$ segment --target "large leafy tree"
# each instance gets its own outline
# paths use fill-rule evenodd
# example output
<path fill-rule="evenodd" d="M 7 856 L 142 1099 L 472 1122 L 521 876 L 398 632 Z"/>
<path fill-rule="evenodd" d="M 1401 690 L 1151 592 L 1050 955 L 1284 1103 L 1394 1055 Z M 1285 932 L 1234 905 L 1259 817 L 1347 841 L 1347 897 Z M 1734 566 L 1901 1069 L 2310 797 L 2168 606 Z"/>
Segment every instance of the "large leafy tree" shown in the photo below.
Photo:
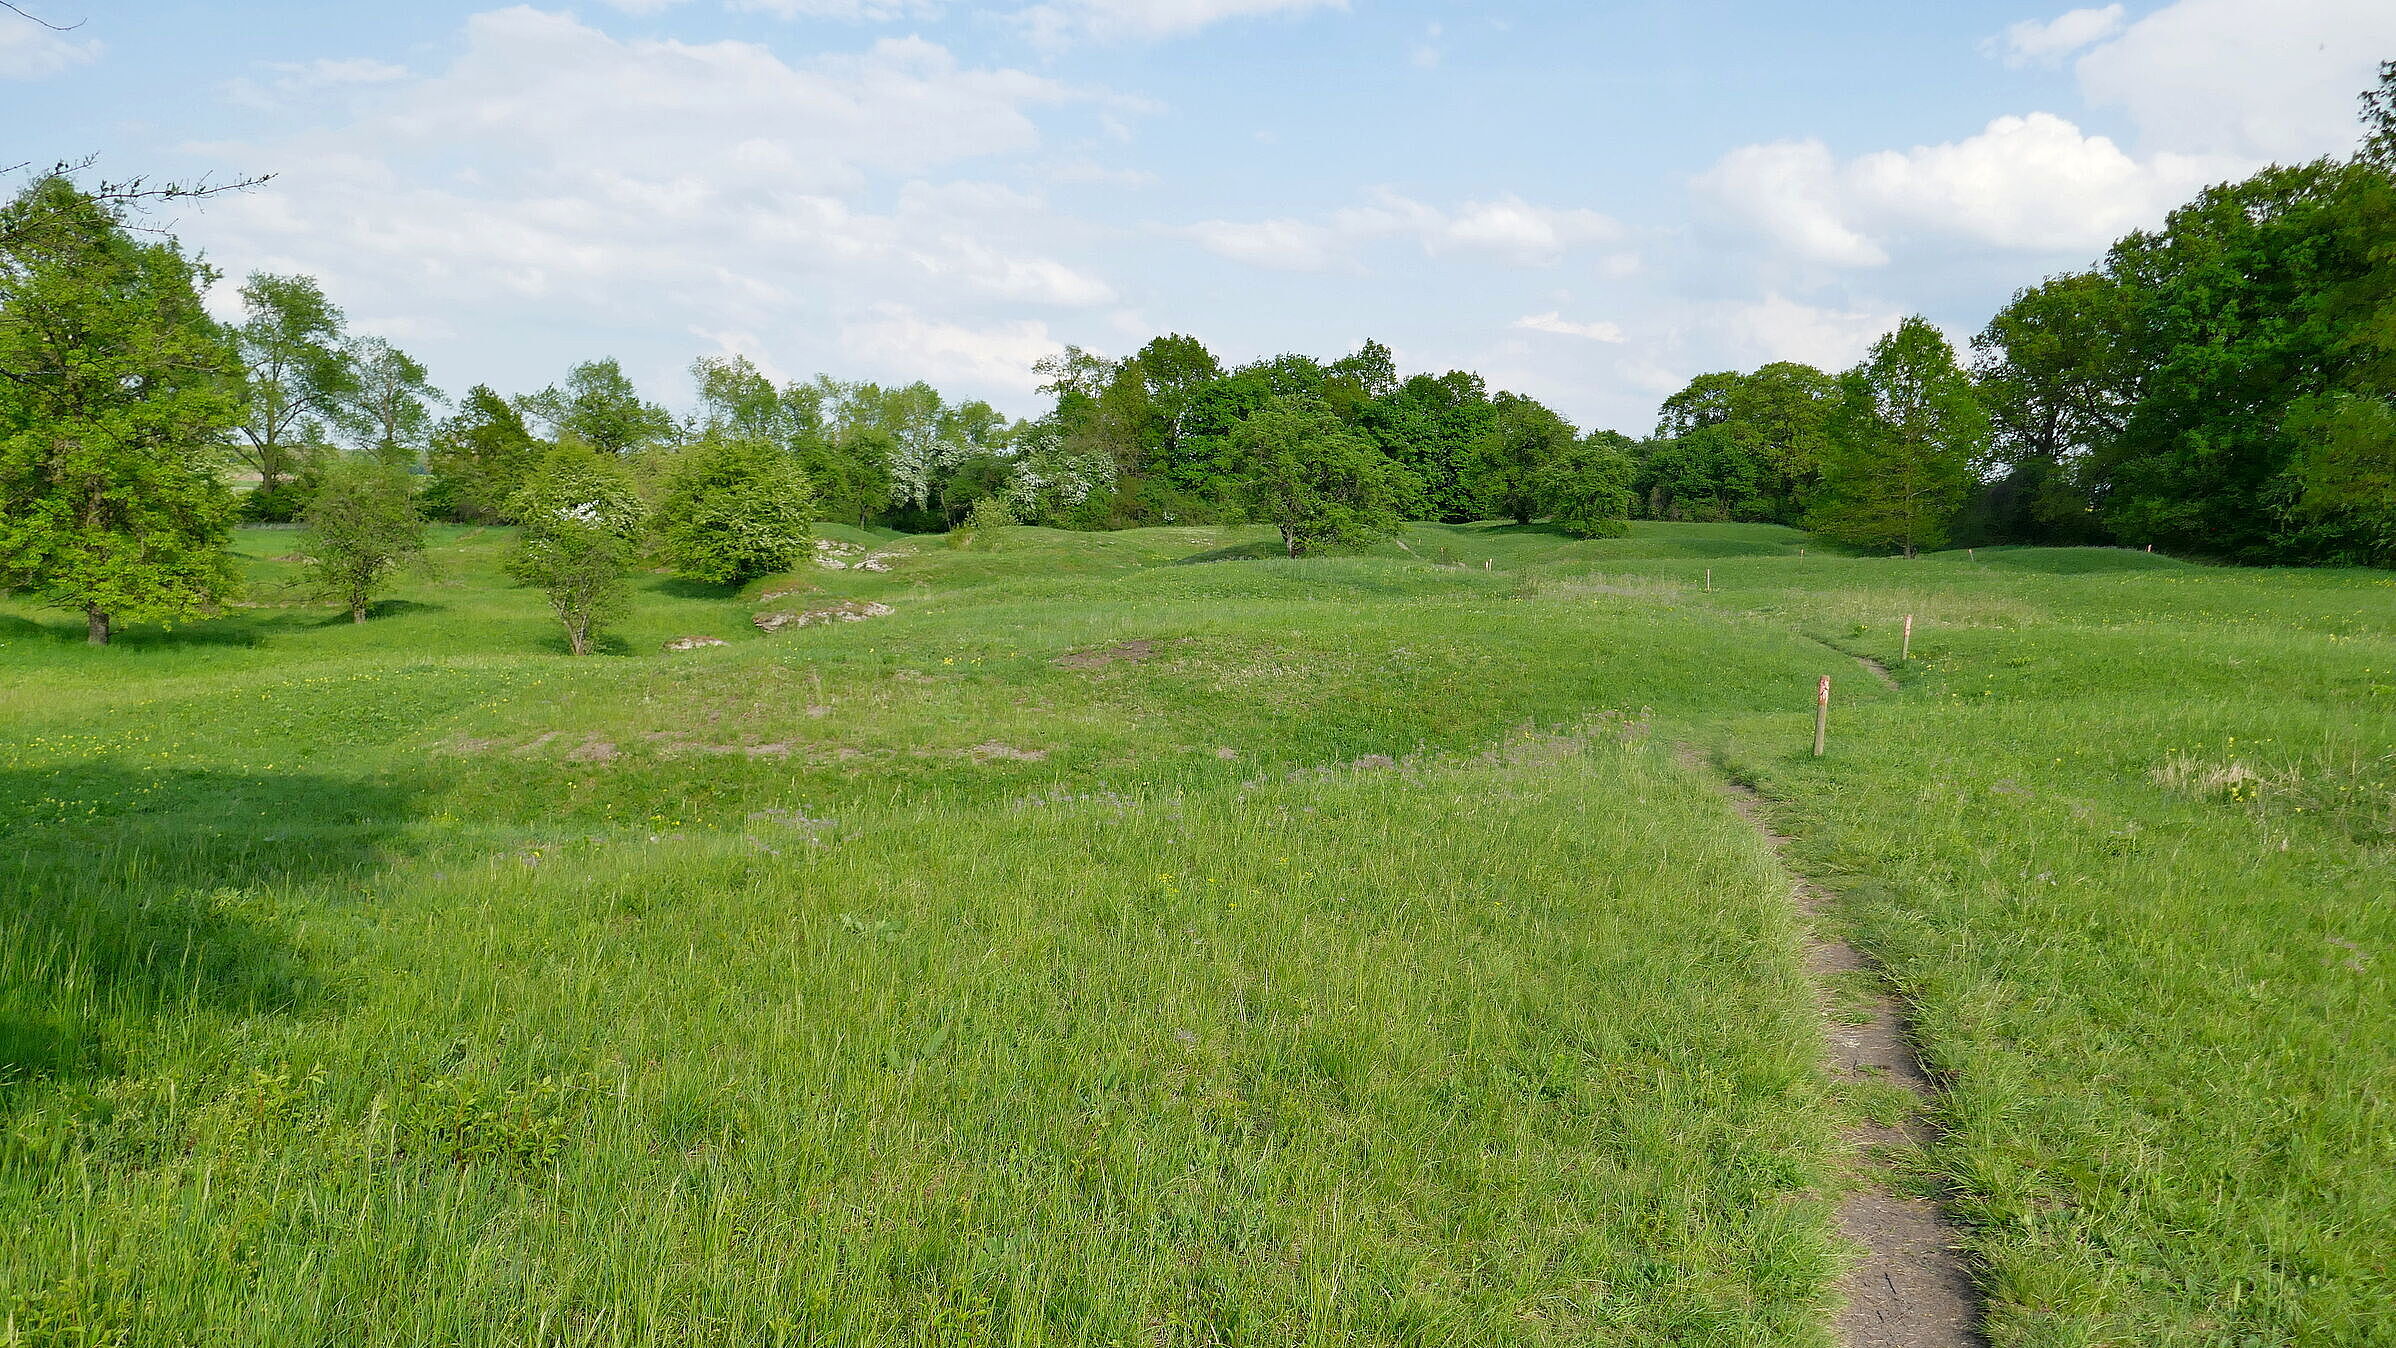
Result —
<path fill-rule="evenodd" d="M 1241 469 L 1240 497 L 1256 518 L 1277 528 L 1288 556 L 1295 557 L 1327 548 L 1361 546 L 1395 535 L 1404 524 L 1399 506 L 1409 493 L 1401 470 L 1317 400 L 1286 396 L 1275 398 L 1246 419 L 1231 433 Z"/>
<path fill-rule="evenodd" d="M 519 399 L 518 411 L 544 424 L 553 440 L 577 439 L 603 453 L 622 455 L 657 446 L 671 439 L 677 430 L 673 416 L 662 407 L 645 401 L 615 358 L 604 358 L 575 364 L 563 382 Z"/>
<path fill-rule="evenodd" d="M 370 605 L 404 566 L 421 558 L 427 547 L 426 527 L 413 493 L 411 475 L 395 464 L 380 459 L 339 456 L 320 467 L 316 486 L 301 514 L 300 552 L 307 558 L 307 571 L 319 594 L 343 604 L 355 622 L 365 623 Z"/>
<path fill-rule="evenodd" d="M 1531 398 L 1503 392 L 1494 400 L 1494 421 L 1476 447 L 1473 481 L 1474 493 L 1488 511 L 1526 525 L 1540 515 L 1542 477 L 1577 446 L 1579 435 L 1568 420 Z"/>
<path fill-rule="evenodd" d="M 507 501 L 535 470 L 550 447 L 531 434 L 517 410 L 487 386 L 479 384 L 468 392 L 456 415 L 440 423 L 432 438 L 428 461 L 433 481 L 427 492 L 426 506 L 442 517 L 466 523 L 487 524 L 503 520 Z"/>
<path fill-rule="evenodd" d="M 339 421 L 357 381 L 343 338 L 344 317 L 311 276 L 254 273 L 240 290 L 244 319 L 230 330 L 241 364 L 245 396 L 233 446 L 235 457 L 258 475 L 258 502 L 253 513 L 268 518 L 288 518 L 298 499 L 288 496 L 287 485 L 322 444 L 326 427 Z"/>
<path fill-rule="evenodd" d="M 1357 425 L 1392 459 L 1422 483 L 1424 514 L 1452 523 L 1480 519 L 1486 512 L 1476 482 L 1477 449 L 1496 423 L 1496 410 L 1481 375 L 1453 370 L 1443 375 L 1416 374 L 1357 409 Z"/>
<path fill-rule="evenodd" d="M 1542 509 L 1553 524 L 1580 538 L 1618 537 L 1626 533 L 1633 502 L 1633 443 L 1618 431 L 1593 431 L 1545 467 L 1538 485 Z"/>
<path fill-rule="evenodd" d="M 448 400 L 431 384 L 425 366 L 380 336 L 365 335 L 348 342 L 347 353 L 352 376 L 345 407 L 345 418 L 363 449 L 381 461 L 403 467 L 413 467 L 425 451 L 427 438 L 433 427 L 433 409 Z"/>
<path fill-rule="evenodd" d="M 2145 371 L 2133 358 L 2128 336 L 2134 312 L 2129 288 L 2101 272 L 2065 273 L 2018 292 L 1973 340 L 1975 380 L 1992 422 L 1992 463 L 2002 470 L 1985 525 L 1997 538 L 2019 541 L 2081 542 L 2096 536 L 2097 525 L 2082 478 L 2090 455 L 2120 434 L 2139 393 Z"/>
<path fill-rule="evenodd" d="M 681 576 L 708 583 L 737 584 L 798 566 L 810 553 L 815 500 L 809 483 L 788 451 L 764 439 L 729 437 L 707 438 L 684 452 L 653 516 L 662 558 Z"/>
<path fill-rule="evenodd" d="M 2381 565 L 2396 563 L 2396 191 L 2366 189 L 2358 192 L 2342 218 L 2350 246 L 2361 253 L 2367 265 L 2329 292 L 2324 301 L 2330 322 L 2345 334 L 2340 350 L 2345 365 L 2332 389 L 2294 403 L 2284 427 L 2299 446 L 2291 469 L 2300 489 L 2293 514 L 2297 520 L 2340 540 L 2334 553 Z M 2366 130 L 2360 160 L 2385 175 L 2396 175 L 2396 60 L 2382 63 L 2380 84 L 2362 97 Z"/>
<path fill-rule="evenodd" d="M 212 275 L 168 242 L 135 240 L 110 208 L 60 175 L 35 180 L 0 212 L 0 585 L 84 614 L 91 643 L 107 644 L 117 621 L 188 619 L 227 595 L 234 581 L 225 550 L 234 513 L 232 495 L 213 470 L 222 438 L 235 422 L 238 363 L 198 297 Z"/>
<path fill-rule="evenodd" d="M 1802 517 L 1818 481 L 1826 422 L 1836 401 L 1836 380 L 1818 369 L 1795 362 L 1775 362 L 1750 373 L 1718 372 L 1699 376 L 1661 406 L 1656 434 L 1643 455 L 1636 486 L 1643 511 L 1655 518 L 1706 520 L 1755 520 L 1793 523 Z"/>
<path fill-rule="evenodd" d="M 1865 361 L 1840 377 L 1840 403 L 1831 421 L 1820 494 L 1809 521 L 1817 532 L 1861 547 L 1897 547 L 1910 559 L 1921 549 L 1941 546 L 1973 483 L 1974 464 L 1987 452 L 1989 418 L 1946 338 L 1926 319 L 1915 315 L 1875 343 Z"/>
<path fill-rule="evenodd" d="M 2137 394 L 2116 432 L 2097 445 L 2086 468 L 2089 490 L 2106 525 L 2126 542 L 2150 542 L 2252 561 L 2316 559 L 2352 550 L 2357 540 L 2297 508 L 2304 491 L 2288 415 L 2299 402 L 2337 392 L 2366 359 L 2343 296 L 2370 277 L 2386 242 L 2389 173 L 2373 164 L 2327 161 L 2269 168 L 2244 181 L 2212 187 L 2169 216 L 2161 231 L 2133 233 L 2110 250 L 2103 271 L 2127 292 L 2120 348 L 2099 358 L 2138 370 Z"/>

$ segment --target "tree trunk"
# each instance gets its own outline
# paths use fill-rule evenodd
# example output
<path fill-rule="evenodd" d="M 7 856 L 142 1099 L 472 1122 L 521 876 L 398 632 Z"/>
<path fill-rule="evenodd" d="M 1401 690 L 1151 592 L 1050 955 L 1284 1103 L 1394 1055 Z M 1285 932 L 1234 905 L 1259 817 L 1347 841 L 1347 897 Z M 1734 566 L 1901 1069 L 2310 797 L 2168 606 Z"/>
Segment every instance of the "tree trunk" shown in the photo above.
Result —
<path fill-rule="evenodd" d="M 364 624 L 367 620 L 367 603 L 363 598 L 352 600 L 351 607 L 351 614 L 354 623 Z"/>
<path fill-rule="evenodd" d="M 1295 531 L 1285 527 L 1281 531 L 1284 540 L 1287 557 L 1296 558 L 1300 556 L 1300 546 Z"/>
<path fill-rule="evenodd" d="M 569 621 L 566 625 L 566 631 L 569 639 L 570 653 L 575 656 L 585 655 L 588 649 L 587 624 Z"/>
<path fill-rule="evenodd" d="M 110 644 L 112 633 L 111 617 L 105 612 L 96 607 L 88 607 L 86 611 L 87 621 L 87 643 L 96 646 L 105 646 Z"/>
<path fill-rule="evenodd" d="M 1904 557 L 1908 560 L 1918 560 L 1915 545 L 1909 541 L 1904 546 Z"/>

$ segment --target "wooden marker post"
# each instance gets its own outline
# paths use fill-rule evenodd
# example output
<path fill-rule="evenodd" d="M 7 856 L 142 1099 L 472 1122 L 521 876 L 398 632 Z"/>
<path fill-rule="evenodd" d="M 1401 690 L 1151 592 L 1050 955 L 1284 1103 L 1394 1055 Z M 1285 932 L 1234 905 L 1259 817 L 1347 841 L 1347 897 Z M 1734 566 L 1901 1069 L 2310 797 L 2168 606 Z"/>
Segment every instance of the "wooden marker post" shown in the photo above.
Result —
<path fill-rule="evenodd" d="M 1826 675 L 1819 677 L 1813 755 L 1818 758 L 1826 753 L 1827 723 L 1831 692 L 1831 677 Z"/>
<path fill-rule="evenodd" d="M 1914 624 L 1914 615 L 1909 613 L 1905 616 L 1902 636 L 1900 662 L 1907 662 L 1910 658 L 1910 645 Z"/>
<path fill-rule="evenodd" d="M 1705 568 L 1704 590 L 1708 593 L 1712 593 L 1711 576 L 1711 568 Z"/>

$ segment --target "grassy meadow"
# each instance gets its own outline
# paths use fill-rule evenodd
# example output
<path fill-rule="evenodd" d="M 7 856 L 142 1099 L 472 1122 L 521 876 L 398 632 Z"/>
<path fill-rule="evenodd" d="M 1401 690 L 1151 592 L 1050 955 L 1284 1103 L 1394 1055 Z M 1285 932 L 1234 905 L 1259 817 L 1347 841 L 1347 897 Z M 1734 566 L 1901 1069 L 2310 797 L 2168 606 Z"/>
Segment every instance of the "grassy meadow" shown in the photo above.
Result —
<path fill-rule="evenodd" d="M 2118 551 L 1986 549 L 1903 561 L 1846 557 L 1777 526 L 1634 526 L 1630 538 L 1579 543 L 1537 527 L 1424 525 L 1366 556 L 1282 561 L 1260 529 L 993 530 L 968 545 L 826 528 L 890 569 L 813 569 L 734 591 L 645 575 L 633 614 L 597 657 L 571 660 L 538 597 L 500 579 L 505 530 L 440 529 L 431 566 L 361 624 L 290 593 L 290 531 L 245 531 L 248 607 L 92 650 L 72 616 L 0 604 L 0 884 L 0 1342 L 16 1344 L 1823 1345 L 1844 1252 L 1832 1229 L 1847 1122 L 1891 1103 L 1828 1077 L 1785 869 L 1677 746 L 1762 790 L 1795 863 L 1838 895 L 1831 917 L 1903 993 L 1942 1088 L 1936 1143 L 1900 1164 L 1964 1220 L 1997 1345 L 2374 1344 L 2396 1299 L 2396 635 L 2396 581 L 2379 572 L 2236 570 Z M 891 616 L 760 634 L 753 613 L 887 603 Z M 1831 754 L 1808 755 L 1814 678 L 1838 680 Z"/>

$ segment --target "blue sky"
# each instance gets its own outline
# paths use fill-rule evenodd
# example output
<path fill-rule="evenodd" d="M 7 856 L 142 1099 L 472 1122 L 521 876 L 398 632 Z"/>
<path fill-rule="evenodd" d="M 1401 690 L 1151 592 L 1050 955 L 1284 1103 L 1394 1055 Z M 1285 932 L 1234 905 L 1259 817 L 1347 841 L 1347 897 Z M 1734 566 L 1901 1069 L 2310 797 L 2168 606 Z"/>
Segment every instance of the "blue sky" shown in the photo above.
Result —
<path fill-rule="evenodd" d="M 1023 414 L 1038 408 L 1030 363 L 1067 342 L 1120 355 L 1158 331 L 1190 332 L 1230 360 L 1294 349 L 1330 357 L 1377 337 L 1410 369 L 1472 368 L 1594 425 L 1644 432 L 1660 399 L 1696 373 L 1786 358 L 1840 366 L 1909 311 L 1967 337 L 2014 287 L 2094 258 L 2122 230 L 2151 223 L 2200 184 L 2352 145 L 2354 96 L 2396 47 L 2396 3 L 2381 0 L 2191 0 L 2078 8 L 2010 3 L 1451 3 L 1446 0 L 599 0 L 572 5 L 23 2 L 64 35 L 0 14 L 0 162 L 99 155 L 110 175 L 277 175 L 267 187 L 177 214 L 176 230 L 234 279 L 254 268 L 314 272 L 353 320 L 419 354 L 445 387 L 538 388 L 575 360 L 612 353 L 656 396 L 680 405 L 693 356 L 740 352 L 782 377 L 920 378 Z"/>

